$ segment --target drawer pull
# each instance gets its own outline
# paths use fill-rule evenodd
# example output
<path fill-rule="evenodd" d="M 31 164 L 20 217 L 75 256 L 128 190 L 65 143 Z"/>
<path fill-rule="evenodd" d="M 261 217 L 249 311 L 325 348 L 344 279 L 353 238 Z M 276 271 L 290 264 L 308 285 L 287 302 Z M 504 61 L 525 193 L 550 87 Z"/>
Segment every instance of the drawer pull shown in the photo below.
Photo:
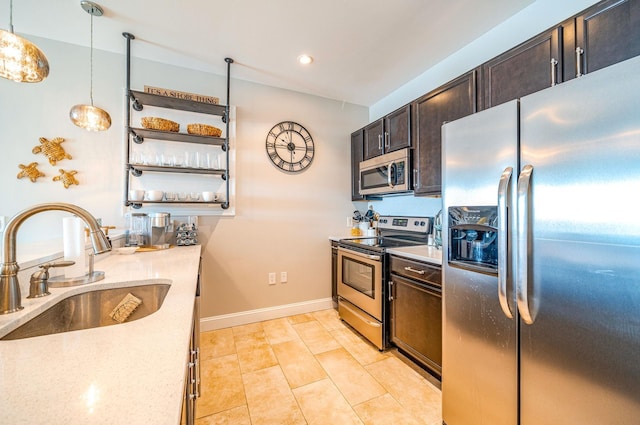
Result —
<path fill-rule="evenodd" d="M 407 266 L 403 268 L 406 271 L 415 273 L 420 275 L 424 275 L 425 273 L 425 271 L 424 270 L 420 270 L 414 269 L 411 267 Z"/>

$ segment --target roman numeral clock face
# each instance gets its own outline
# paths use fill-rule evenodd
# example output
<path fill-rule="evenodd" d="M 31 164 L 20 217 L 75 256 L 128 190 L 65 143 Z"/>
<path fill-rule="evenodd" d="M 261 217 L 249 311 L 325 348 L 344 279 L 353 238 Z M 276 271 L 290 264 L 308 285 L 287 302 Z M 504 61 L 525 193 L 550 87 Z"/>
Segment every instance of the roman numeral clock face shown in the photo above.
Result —
<path fill-rule="evenodd" d="M 279 168 L 287 172 L 299 172 L 307 168 L 312 162 L 314 155 L 314 143 L 310 134 L 303 126 L 297 123 L 289 121 L 285 121 L 275 125 L 269 132 L 266 139 L 266 150 L 272 162 Z"/>

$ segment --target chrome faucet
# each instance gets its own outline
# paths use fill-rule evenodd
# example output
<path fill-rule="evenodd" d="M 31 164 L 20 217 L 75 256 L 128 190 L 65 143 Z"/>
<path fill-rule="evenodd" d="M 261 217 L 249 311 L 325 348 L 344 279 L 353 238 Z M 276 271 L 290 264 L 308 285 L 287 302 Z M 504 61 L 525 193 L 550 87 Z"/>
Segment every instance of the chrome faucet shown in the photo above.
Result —
<path fill-rule="evenodd" d="M 100 228 L 96 219 L 87 211 L 73 204 L 61 203 L 46 203 L 33 206 L 17 214 L 7 223 L 3 237 L 3 256 L 4 260 L 0 268 L 0 315 L 15 312 L 22 309 L 19 281 L 17 275 L 19 268 L 16 259 L 16 238 L 17 232 L 23 222 L 30 217 L 41 212 L 58 210 L 75 214 L 84 220 L 90 230 L 90 239 L 95 253 L 100 254 L 111 250 L 111 244 Z"/>

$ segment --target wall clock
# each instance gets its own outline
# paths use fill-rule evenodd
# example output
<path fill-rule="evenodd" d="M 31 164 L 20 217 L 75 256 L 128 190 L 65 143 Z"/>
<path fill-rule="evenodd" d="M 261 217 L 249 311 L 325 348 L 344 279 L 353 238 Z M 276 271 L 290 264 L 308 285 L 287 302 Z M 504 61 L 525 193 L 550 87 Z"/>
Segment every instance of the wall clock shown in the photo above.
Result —
<path fill-rule="evenodd" d="M 299 172 L 307 168 L 312 162 L 314 155 L 314 142 L 309 132 L 300 124 L 290 121 L 285 121 L 275 125 L 269 132 L 266 138 L 266 150 L 269 157 L 274 164 L 279 168 L 287 172 Z"/>

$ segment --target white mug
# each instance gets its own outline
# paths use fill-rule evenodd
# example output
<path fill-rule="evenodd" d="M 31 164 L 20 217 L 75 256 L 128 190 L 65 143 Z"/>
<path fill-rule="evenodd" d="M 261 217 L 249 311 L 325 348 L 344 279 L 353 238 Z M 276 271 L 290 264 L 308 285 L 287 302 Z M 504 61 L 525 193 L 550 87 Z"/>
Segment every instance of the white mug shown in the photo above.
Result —
<path fill-rule="evenodd" d="M 204 191 L 206 192 L 202 192 L 202 197 L 203 201 L 207 202 L 211 202 L 215 200 L 216 200 L 216 195 L 214 192 L 208 191 Z"/>

